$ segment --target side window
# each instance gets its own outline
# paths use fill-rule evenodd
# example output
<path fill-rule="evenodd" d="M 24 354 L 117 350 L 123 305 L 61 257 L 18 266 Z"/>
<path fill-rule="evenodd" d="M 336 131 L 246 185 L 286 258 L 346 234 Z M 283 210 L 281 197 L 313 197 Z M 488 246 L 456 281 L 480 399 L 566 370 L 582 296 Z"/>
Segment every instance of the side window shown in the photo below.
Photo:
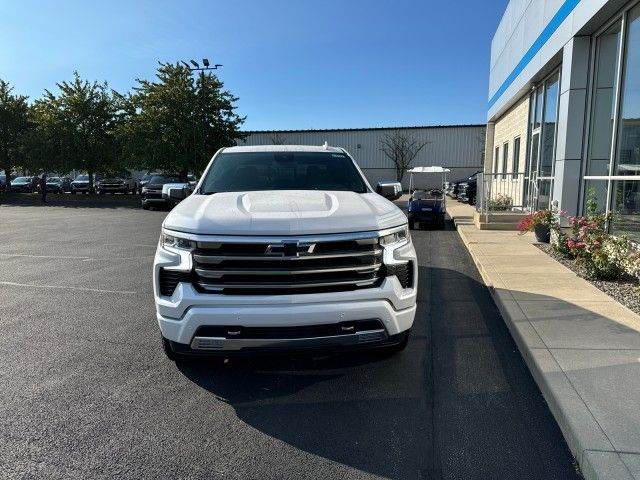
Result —
<path fill-rule="evenodd" d="M 520 137 L 516 137 L 514 140 L 513 149 L 513 158 L 512 165 L 513 163 L 512 176 L 516 180 L 518 177 L 519 170 L 520 150 Z"/>
<path fill-rule="evenodd" d="M 495 148 L 495 152 L 493 169 L 493 173 L 496 174 L 498 173 L 499 155 L 499 146 L 496 146 Z"/>
<path fill-rule="evenodd" d="M 506 141 L 503 145 L 503 151 L 502 172 L 502 179 L 506 178 L 507 171 L 508 165 L 508 155 L 509 145 Z"/>

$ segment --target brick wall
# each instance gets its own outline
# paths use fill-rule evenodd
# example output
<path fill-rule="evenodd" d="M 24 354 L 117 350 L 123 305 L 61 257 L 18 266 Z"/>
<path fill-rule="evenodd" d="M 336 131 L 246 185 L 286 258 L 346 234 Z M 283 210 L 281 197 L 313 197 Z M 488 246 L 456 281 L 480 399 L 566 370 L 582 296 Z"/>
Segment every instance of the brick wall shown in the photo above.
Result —
<path fill-rule="evenodd" d="M 495 170 L 495 148 L 499 146 L 499 159 L 497 172 L 493 173 L 503 172 L 503 152 L 504 144 L 508 143 L 508 153 L 507 172 L 512 173 L 513 167 L 514 139 L 520 137 L 519 160 L 519 165 L 518 172 L 524 173 L 525 163 L 527 139 L 527 133 L 529 110 L 529 96 L 527 95 L 521 99 L 515 104 L 503 115 L 495 122 L 493 143 L 494 149 L 491 156 L 491 171 Z"/>
<path fill-rule="evenodd" d="M 487 140 L 487 145 L 492 145 L 492 151 L 486 153 L 485 172 L 504 174 L 487 177 L 485 184 L 487 200 L 488 204 L 508 197 L 512 206 L 520 209 L 524 205 L 526 183 L 524 181 L 524 175 L 526 164 L 527 137 L 529 108 L 529 96 L 527 95 L 514 104 L 506 113 L 496 120 L 493 126 L 493 138 Z M 518 164 L 514 167 L 514 154 L 516 141 L 519 137 Z M 504 164 L 504 152 L 505 144 L 508 144 L 506 168 Z M 497 148 L 499 153 L 497 163 L 495 155 Z M 514 176 L 514 171 L 520 175 Z"/>

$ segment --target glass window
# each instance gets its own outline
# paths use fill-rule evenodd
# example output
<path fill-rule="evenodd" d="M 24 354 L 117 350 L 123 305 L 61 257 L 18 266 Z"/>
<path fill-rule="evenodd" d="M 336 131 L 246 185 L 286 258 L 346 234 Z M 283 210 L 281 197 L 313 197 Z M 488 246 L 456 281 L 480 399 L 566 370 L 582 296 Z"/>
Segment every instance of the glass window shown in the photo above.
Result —
<path fill-rule="evenodd" d="M 530 162 L 531 160 L 531 171 L 533 175 L 537 175 L 538 158 L 539 144 L 539 140 L 540 132 L 535 132 L 532 137 Z"/>
<path fill-rule="evenodd" d="M 508 143 L 504 143 L 503 147 L 503 151 L 502 172 L 502 177 L 506 179 L 506 175 L 508 166 L 508 155 L 509 145 Z"/>
<path fill-rule="evenodd" d="M 587 180 L 585 183 L 584 214 L 595 213 L 606 213 L 607 189 L 608 180 Z M 589 206 L 592 204 L 593 202 L 593 206 Z"/>
<path fill-rule="evenodd" d="M 621 30 L 621 20 L 613 25 L 596 39 L 596 59 L 593 97 L 591 109 L 591 120 L 587 175 L 609 175 L 609 163 L 611 152 L 616 92 L 615 88 L 618 66 L 618 58 Z"/>
<path fill-rule="evenodd" d="M 519 171 L 519 167 L 520 141 L 520 137 L 518 137 L 514 139 L 513 153 L 513 160 L 512 177 L 517 179 Z"/>
<path fill-rule="evenodd" d="M 559 75 L 555 74 L 545 82 L 544 121 L 542 132 L 541 163 L 540 172 L 540 176 L 551 176 L 553 171 L 554 151 L 554 144 L 556 128 L 558 95 L 559 87 Z"/>
<path fill-rule="evenodd" d="M 626 38 L 625 61 L 623 69 L 622 86 L 616 160 L 616 175 L 640 175 L 640 4 L 628 13 L 628 25 Z"/>
<path fill-rule="evenodd" d="M 498 146 L 496 147 L 495 148 L 495 152 L 493 169 L 493 173 L 497 173 L 498 172 L 499 154 L 499 146 Z"/>
<path fill-rule="evenodd" d="M 534 129 L 541 126 L 542 115 L 543 99 L 543 89 L 541 85 L 536 91 L 536 95 L 534 119 Z"/>
<path fill-rule="evenodd" d="M 615 180 L 612 187 L 613 193 L 613 212 L 611 224 L 611 230 L 612 234 L 625 235 L 637 242 L 640 242 L 640 181 L 630 180 Z"/>
<path fill-rule="evenodd" d="M 203 181 L 202 193 L 207 194 L 219 192 L 234 192 L 268 190 L 315 190 L 352 191 L 358 193 L 366 193 L 368 189 L 363 179 L 351 159 L 343 153 L 323 152 L 276 152 L 223 153 L 217 156 Z"/>

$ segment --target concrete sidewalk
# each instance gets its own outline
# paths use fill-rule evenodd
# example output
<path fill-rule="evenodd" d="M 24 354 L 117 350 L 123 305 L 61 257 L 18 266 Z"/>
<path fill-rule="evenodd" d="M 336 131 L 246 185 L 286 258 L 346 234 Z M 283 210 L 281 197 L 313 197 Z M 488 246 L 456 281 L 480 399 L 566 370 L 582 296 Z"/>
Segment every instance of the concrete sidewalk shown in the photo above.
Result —
<path fill-rule="evenodd" d="M 533 245 L 534 235 L 518 236 L 516 232 L 477 230 L 468 220 L 474 214 L 471 207 L 450 201 L 448 209 L 464 242 L 491 292 L 500 311 L 582 470 L 586 479 L 640 479 L 640 317 L 557 262 Z"/>

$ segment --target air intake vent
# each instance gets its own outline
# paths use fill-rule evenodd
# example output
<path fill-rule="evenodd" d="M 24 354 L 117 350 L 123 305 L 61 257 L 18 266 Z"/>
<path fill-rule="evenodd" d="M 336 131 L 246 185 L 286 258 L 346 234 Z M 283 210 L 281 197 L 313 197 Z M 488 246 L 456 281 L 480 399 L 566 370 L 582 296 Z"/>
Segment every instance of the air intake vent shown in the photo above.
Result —
<path fill-rule="evenodd" d="M 409 262 L 400 264 L 390 265 L 386 265 L 386 270 L 387 276 L 396 276 L 403 288 L 411 288 L 413 285 L 413 262 L 409 261 Z"/>
<path fill-rule="evenodd" d="M 191 277 L 190 272 L 185 272 L 179 271 L 167 270 L 161 267 L 159 277 L 159 283 L 160 291 L 161 295 L 166 296 L 171 296 L 175 290 L 179 282 L 187 282 L 191 281 Z"/>

